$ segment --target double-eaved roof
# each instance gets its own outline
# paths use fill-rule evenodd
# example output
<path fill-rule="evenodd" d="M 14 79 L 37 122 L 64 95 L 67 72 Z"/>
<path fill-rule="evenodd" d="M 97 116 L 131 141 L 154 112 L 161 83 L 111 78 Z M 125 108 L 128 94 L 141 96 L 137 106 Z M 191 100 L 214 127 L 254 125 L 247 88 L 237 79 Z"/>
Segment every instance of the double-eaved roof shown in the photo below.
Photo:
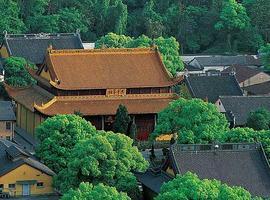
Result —
<path fill-rule="evenodd" d="M 55 174 L 53 171 L 43 164 L 37 160 L 34 156 L 27 152 L 18 145 L 7 140 L 1 139 L 0 140 L 0 177 L 25 164 L 30 166 L 42 172 L 48 174 L 46 175 L 54 176 Z"/>
<path fill-rule="evenodd" d="M 270 96 L 221 96 L 219 99 L 220 105 L 224 108 L 225 112 L 230 112 L 234 115 L 235 119 L 235 125 L 240 126 L 242 126 L 246 124 L 248 116 L 249 116 L 250 112 L 254 112 L 260 108 L 264 108 L 270 111 Z"/>
<path fill-rule="evenodd" d="M 125 90 L 143 88 L 156 88 L 158 89 L 163 88 L 168 89 L 168 86 L 172 86 L 182 79 L 182 77 L 177 78 L 173 78 L 166 69 L 162 61 L 160 54 L 156 48 L 139 48 L 137 49 L 116 49 L 82 50 L 55 50 L 49 49 L 45 64 L 36 72 L 29 70 L 32 76 L 37 79 L 39 83 L 55 90 L 78 91 L 99 89 L 105 92 L 103 95 L 61 96 L 48 95 L 46 91 L 38 86 L 34 86 L 29 88 L 18 89 L 6 86 L 7 91 L 12 98 L 23 105 L 30 110 L 36 110 L 44 115 L 51 116 L 57 114 L 69 114 L 79 110 L 84 116 L 95 115 L 114 115 L 119 105 L 122 104 L 126 106 L 130 114 L 151 114 L 156 113 L 168 106 L 171 101 L 177 98 L 176 94 L 170 93 L 144 94 L 130 94 L 125 92 L 125 95 L 112 96 L 105 94 L 107 88 L 114 90 L 121 89 Z M 47 73 L 50 78 L 47 79 L 42 76 L 42 73 Z"/>
<path fill-rule="evenodd" d="M 9 53 L 9 56 L 22 57 L 31 62 L 35 64 L 42 64 L 44 60 L 47 50 L 50 46 L 55 49 L 83 49 L 83 45 L 79 33 L 61 33 L 57 34 L 43 33 L 38 34 L 6 34 L 3 41 L 2 46 L 4 45 Z"/>
<path fill-rule="evenodd" d="M 16 121 L 16 119 L 12 104 L 10 101 L 0 101 L 0 121 Z"/>
<path fill-rule="evenodd" d="M 214 103 L 218 100 L 219 96 L 243 96 L 243 93 L 234 75 L 235 74 L 225 73 L 221 73 L 217 74 L 207 74 L 189 75 L 185 76 L 185 82 L 193 98 L 199 98 L 204 100 L 208 100 L 209 102 Z"/>
<path fill-rule="evenodd" d="M 240 186 L 248 190 L 253 196 L 270 197 L 270 167 L 263 150 L 260 144 L 243 144 L 230 144 L 196 145 L 184 145 L 176 144 L 172 146 L 170 151 L 174 172 L 178 174 L 184 174 L 189 171 L 197 174 L 201 179 L 216 179 L 231 186 Z"/>

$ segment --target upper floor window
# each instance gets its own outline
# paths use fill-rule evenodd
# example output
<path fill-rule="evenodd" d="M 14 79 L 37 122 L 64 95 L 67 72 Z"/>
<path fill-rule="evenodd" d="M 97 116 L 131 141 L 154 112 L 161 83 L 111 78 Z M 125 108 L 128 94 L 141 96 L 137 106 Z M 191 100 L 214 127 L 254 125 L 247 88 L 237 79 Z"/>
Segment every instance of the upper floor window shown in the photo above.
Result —
<path fill-rule="evenodd" d="M 37 187 L 43 187 L 44 185 L 44 183 L 42 182 L 37 182 Z"/>
<path fill-rule="evenodd" d="M 10 189 L 15 189 L 15 184 L 9 184 L 8 187 Z"/>
<path fill-rule="evenodd" d="M 11 122 L 6 122 L 6 130 L 11 130 Z"/>

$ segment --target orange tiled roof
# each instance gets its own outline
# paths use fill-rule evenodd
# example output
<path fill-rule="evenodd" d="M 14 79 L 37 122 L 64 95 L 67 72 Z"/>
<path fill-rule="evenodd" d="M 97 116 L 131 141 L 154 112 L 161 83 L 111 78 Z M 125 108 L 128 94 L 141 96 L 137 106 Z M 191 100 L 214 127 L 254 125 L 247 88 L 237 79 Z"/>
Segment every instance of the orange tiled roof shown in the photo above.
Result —
<path fill-rule="evenodd" d="M 137 48 L 135 49 L 106 49 L 84 50 L 55 50 L 49 49 L 46 61 L 52 79 L 51 83 L 54 87 L 65 90 L 89 89 L 124 88 L 156 87 L 163 87 L 173 85 L 174 82 L 171 76 L 167 71 L 161 59 L 161 56 L 156 48 Z"/>
<path fill-rule="evenodd" d="M 12 99 L 21 104 L 31 111 L 34 112 L 34 103 L 36 103 L 40 104 L 45 103 L 49 101 L 53 98 L 53 95 L 49 93 L 45 90 L 39 87 L 40 86 L 35 86 L 24 88 L 15 88 L 5 84 L 5 88 L 8 94 Z"/>
<path fill-rule="evenodd" d="M 158 113 L 163 109 L 168 106 L 169 102 L 177 98 L 174 94 L 152 94 L 146 95 L 139 94 L 141 95 L 129 95 L 122 97 L 91 96 L 56 96 L 50 101 L 46 104 L 42 105 L 35 104 L 35 109 L 41 113 L 50 116 L 58 114 L 70 114 L 75 112 L 73 111 L 80 111 L 84 115 L 114 115 L 120 103 L 126 106 L 130 114 L 143 114 Z"/>

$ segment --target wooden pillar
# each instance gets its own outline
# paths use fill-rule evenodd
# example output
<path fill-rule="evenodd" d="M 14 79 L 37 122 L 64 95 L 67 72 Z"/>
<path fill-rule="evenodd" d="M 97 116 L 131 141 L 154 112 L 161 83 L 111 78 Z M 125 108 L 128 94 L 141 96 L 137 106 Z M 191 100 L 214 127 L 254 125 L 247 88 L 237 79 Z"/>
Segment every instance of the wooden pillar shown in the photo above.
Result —
<path fill-rule="evenodd" d="M 101 118 L 102 128 L 103 131 L 105 127 L 104 117 L 102 114 Z"/>

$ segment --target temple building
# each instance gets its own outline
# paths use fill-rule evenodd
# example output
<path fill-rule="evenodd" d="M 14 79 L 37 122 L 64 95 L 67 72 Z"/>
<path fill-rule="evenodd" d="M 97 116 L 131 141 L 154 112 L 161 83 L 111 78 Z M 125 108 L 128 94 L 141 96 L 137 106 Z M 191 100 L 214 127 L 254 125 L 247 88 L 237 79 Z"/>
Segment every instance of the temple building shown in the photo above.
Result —
<path fill-rule="evenodd" d="M 59 114 L 72 114 L 78 111 L 98 129 L 111 130 L 112 128 L 117 108 L 121 104 L 126 106 L 130 115 L 137 126 L 137 138 L 142 140 L 147 139 L 149 134 L 153 131 L 156 121 L 157 113 L 169 105 L 169 103 L 178 97 L 173 91 L 173 86 L 179 82 L 183 77 L 173 78 L 163 64 L 162 59 L 157 48 L 123 49 L 68 50 L 57 50 L 49 49 L 43 65 L 36 71 L 29 71 L 32 76 L 37 80 L 37 85 L 30 87 L 21 89 L 6 86 L 7 91 L 12 99 L 15 100 L 17 109 L 17 125 L 30 133 L 34 134 L 34 130 L 45 118 Z"/>

